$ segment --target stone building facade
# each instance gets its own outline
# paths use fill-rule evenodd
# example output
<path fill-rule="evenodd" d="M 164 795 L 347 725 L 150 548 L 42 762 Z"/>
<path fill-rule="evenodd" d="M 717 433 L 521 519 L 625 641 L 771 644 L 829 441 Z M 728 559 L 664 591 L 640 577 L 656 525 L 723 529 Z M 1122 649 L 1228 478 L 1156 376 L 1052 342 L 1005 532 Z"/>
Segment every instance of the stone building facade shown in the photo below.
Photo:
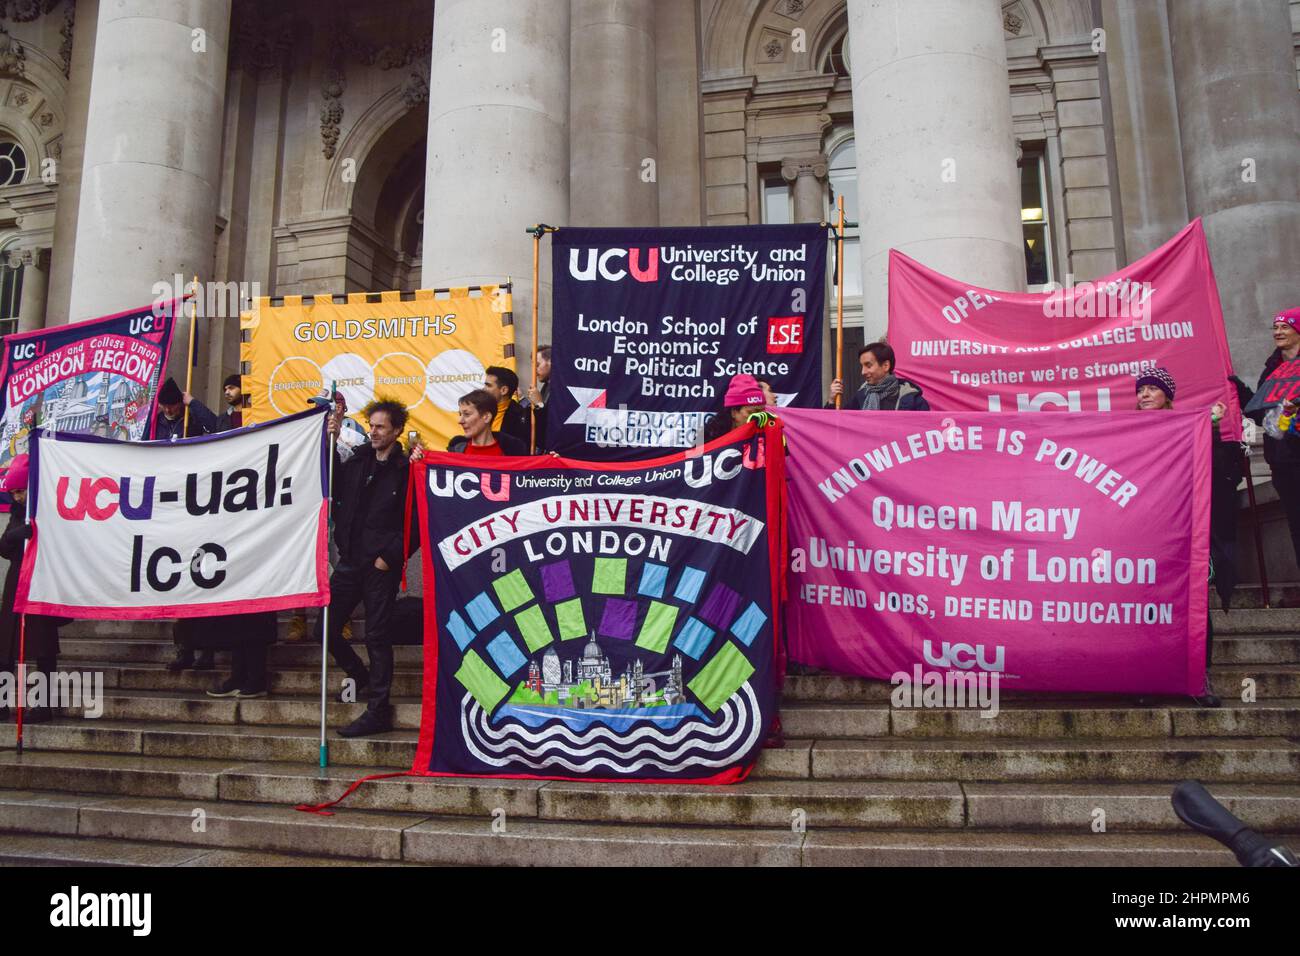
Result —
<path fill-rule="evenodd" d="M 846 254 L 848 342 L 874 338 L 884 332 L 886 250 L 897 247 L 939 270 L 991 288 L 1020 289 L 1104 275 L 1152 250 L 1195 216 L 1205 217 L 1236 363 L 1252 379 L 1269 347 L 1265 320 L 1275 309 L 1300 303 L 1300 0 L 385 0 L 0 0 L 0 257 L 0 332 L 63 323 L 149 303 L 177 275 L 272 297 L 445 286 L 514 279 L 517 315 L 530 308 L 531 224 L 705 225 L 827 220 L 843 195 L 856 228 Z M 237 306 L 209 293 L 199 328 L 198 393 L 213 399 L 238 357 Z M 544 255 L 540 302 L 545 333 L 549 264 Z"/>

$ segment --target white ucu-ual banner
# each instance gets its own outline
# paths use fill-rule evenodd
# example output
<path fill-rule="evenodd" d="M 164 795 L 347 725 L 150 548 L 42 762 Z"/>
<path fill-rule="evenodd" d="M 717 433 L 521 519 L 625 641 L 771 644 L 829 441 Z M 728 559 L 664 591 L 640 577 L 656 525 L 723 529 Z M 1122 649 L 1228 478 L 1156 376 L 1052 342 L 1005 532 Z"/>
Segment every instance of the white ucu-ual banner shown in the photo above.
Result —
<path fill-rule="evenodd" d="M 16 599 L 16 611 L 96 619 L 143 619 L 197 617 L 319 606 L 328 604 L 326 409 L 315 409 L 274 422 L 183 441 L 132 443 L 81 435 L 36 436 L 32 449 L 28 509 L 33 535 L 27 546 Z"/>

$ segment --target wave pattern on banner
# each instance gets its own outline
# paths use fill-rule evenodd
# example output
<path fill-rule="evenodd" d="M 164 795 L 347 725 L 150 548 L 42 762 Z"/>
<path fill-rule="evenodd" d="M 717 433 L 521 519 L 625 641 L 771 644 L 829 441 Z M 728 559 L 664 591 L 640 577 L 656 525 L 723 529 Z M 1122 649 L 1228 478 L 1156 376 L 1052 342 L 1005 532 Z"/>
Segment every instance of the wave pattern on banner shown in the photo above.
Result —
<path fill-rule="evenodd" d="M 658 727 L 641 727 L 624 736 L 602 726 L 580 736 L 561 723 L 532 733 L 520 726 L 492 727 L 484 710 L 468 693 L 461 701 L 461 725 L 467 747 L 476 758 L 492 766 L 503 767 L 513 763 L 540 770 L 559 766 L 575 773 L 587 773 L 604 764 L 617 773 L 630 774 L 648 766 L 664 771 L 679 771 L 694 767 L 722 767 L 734 762 L 736 754 L 747 752 L 756 742 L 761 729 L 759 704 L 748 682 L 722 707 L 722 720 L 713 727 L 702 727 L 697 724 L 669 733 Z M 603 738 L 617 745 L 631 744 L 641 738 L 647 739 L 618 754 L 610 752 L 608 743 L 592 743 Z M 565 758 L 584 756 L 594 753 L 601 755 L 577 764 Z M 560 754 L 541 755 L 549 747 L 560 748 Z M 688 756 L 692 750 L 704 750 L 706 754 Z"/>

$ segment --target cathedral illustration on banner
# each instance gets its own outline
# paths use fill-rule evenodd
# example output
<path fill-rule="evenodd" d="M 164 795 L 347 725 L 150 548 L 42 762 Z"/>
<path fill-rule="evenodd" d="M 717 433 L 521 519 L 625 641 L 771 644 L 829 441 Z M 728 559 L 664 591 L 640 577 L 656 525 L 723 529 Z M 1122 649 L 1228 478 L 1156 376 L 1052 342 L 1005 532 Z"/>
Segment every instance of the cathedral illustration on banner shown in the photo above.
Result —
<path fill-rule="evenodd" d="M 540 663 L 530 661 L 527 680 L 519 684 L 509 703 L 580 709 L 614 709 L 668 706 L 684 702 L 683 664 L 681 654 L 675 654 L 670 667 L 660 672 L 646 672 L 642 661 L 638 657 L 616 678 L 609 658 L 602 652 L 593 632 L 579 658 L 562 661 L 554 646 L 548 648 Z"/>

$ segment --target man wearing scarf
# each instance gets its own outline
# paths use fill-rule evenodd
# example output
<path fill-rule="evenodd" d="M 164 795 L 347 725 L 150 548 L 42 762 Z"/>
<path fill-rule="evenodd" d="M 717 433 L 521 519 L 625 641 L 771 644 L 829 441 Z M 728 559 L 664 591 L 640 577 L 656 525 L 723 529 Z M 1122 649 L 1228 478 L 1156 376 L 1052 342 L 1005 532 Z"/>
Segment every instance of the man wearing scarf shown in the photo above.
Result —
<path fill-rule="evenodd" d="M 865 346 L 858 352 L 864 383 L 851 398 L 846 398 L 842 407 L 855 410 L 918 411 L 930 411 L 919 385 L 894 375 L 895 354 L 891 346 L 884 342 L 877 342 Z M 826 407 L 834 407 L 835 398 L 843 394 L 843 382 L 837 378 L 831 385 L 831 400 Z"/>

